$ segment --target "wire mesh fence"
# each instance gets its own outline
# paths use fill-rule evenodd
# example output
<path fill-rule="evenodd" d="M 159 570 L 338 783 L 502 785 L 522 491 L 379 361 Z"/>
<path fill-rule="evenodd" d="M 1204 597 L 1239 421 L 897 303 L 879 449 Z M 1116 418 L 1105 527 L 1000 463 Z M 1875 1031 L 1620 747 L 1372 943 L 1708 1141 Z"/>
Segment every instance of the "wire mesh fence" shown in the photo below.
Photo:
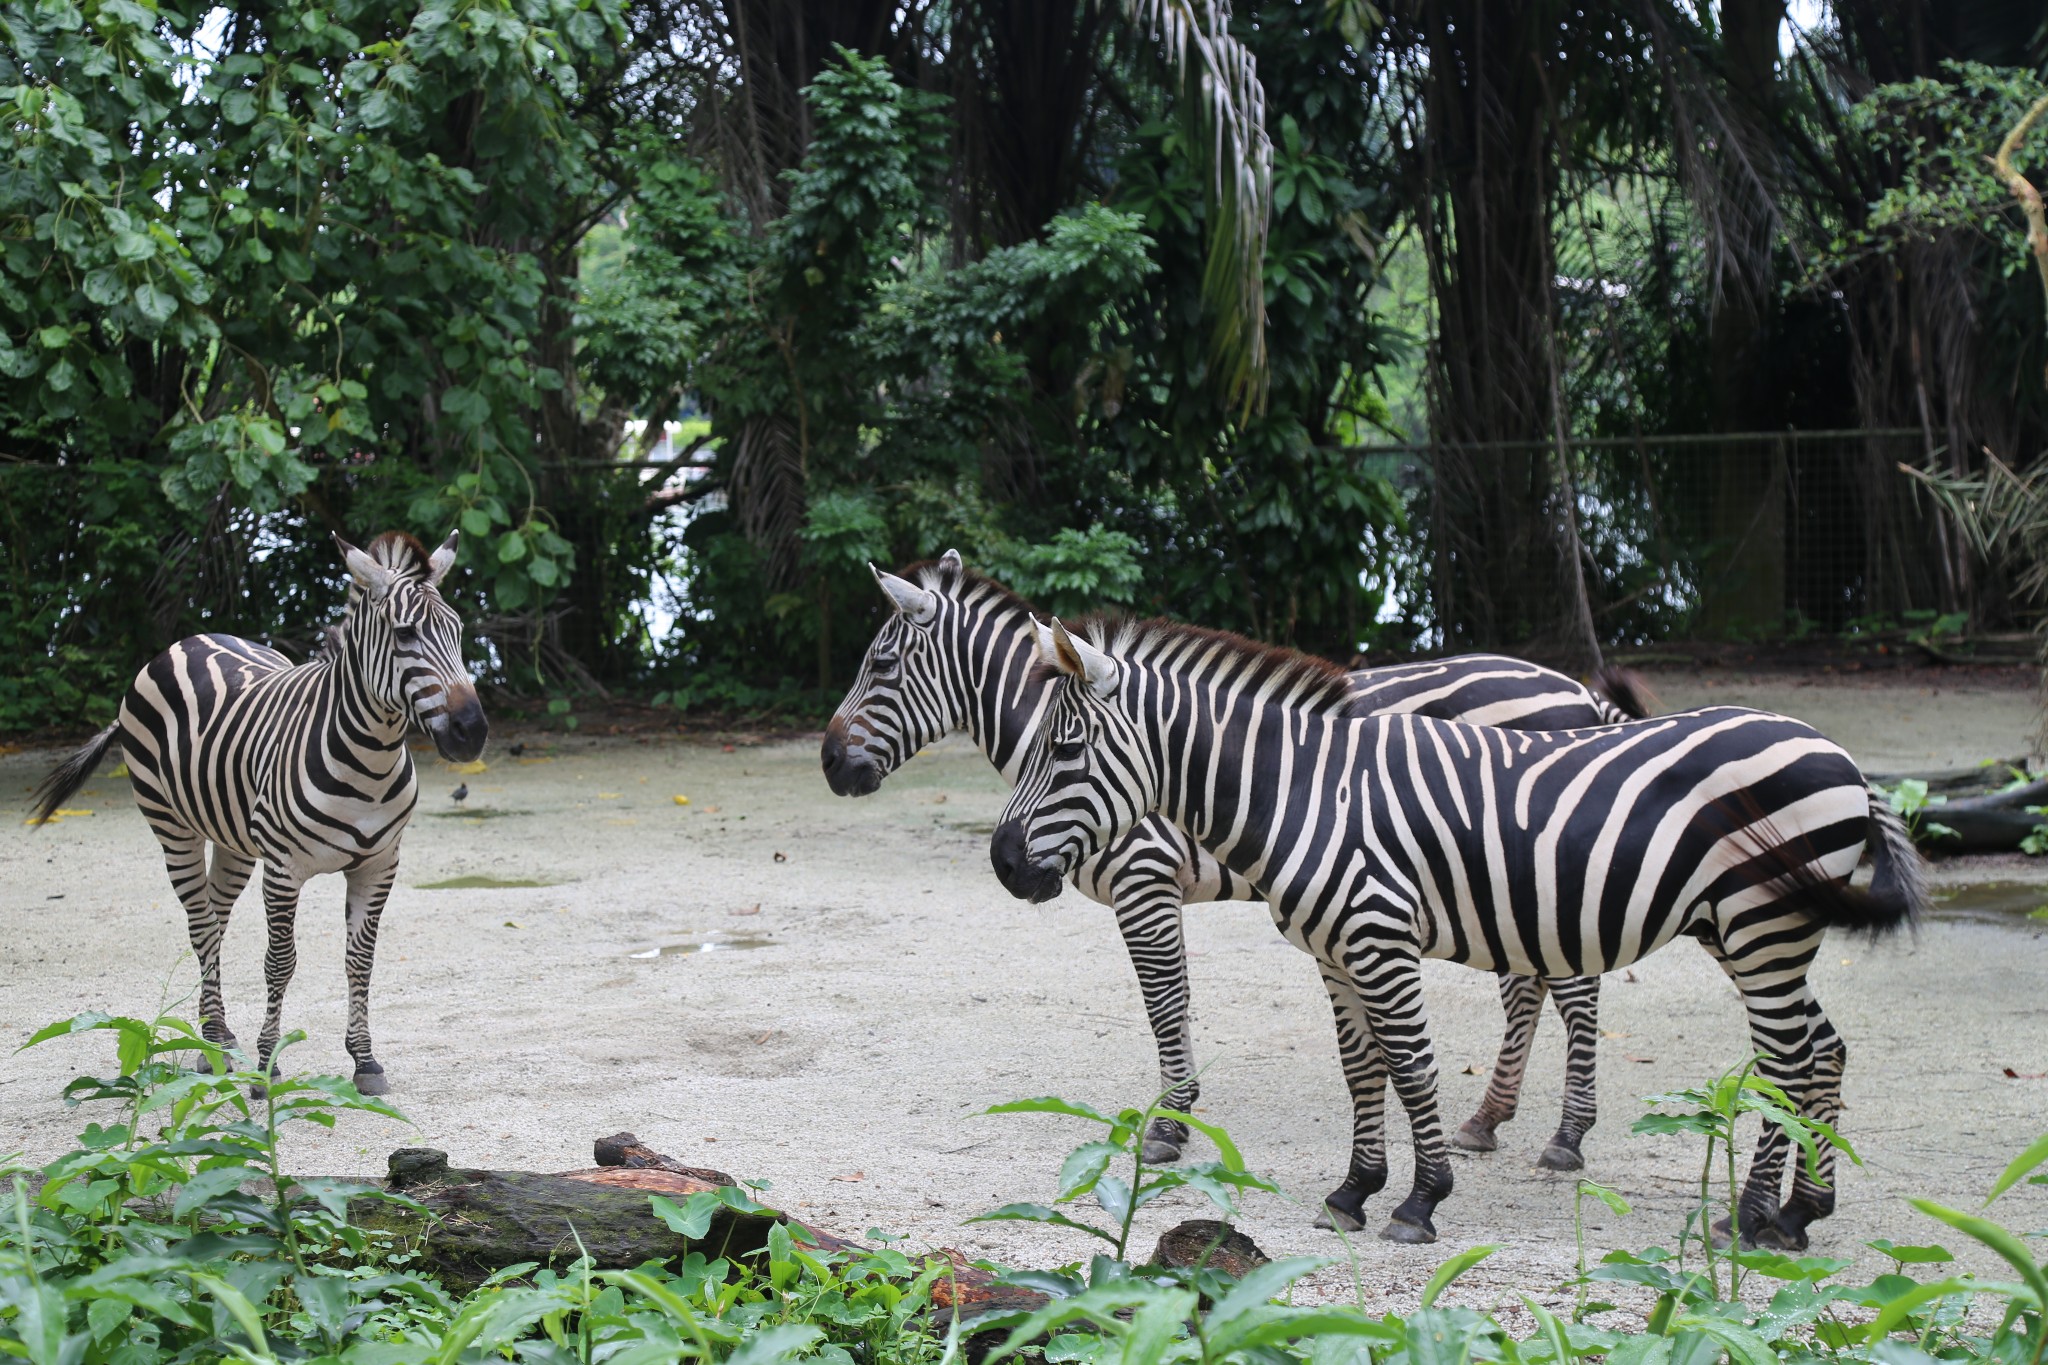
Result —
<path fill-rule="evenodd" d="M 1352 447 L 1357 457 L 1400 489 L 1410 525 L 1387 549 L 1395 591 L 1386 612 L 1424 649 L 1571 635 L 1568 580 L 1542 557 L 1565 555 L 1573 532 L 1593 633 L 1604 647 L 1706 638 L 1757 638 L 1839 632 L 1954 613 L 2002 614 L 2005 598 L 1969 558 L 1902 465 L 1923 465 L 1932 453 L 1921 432 L 1911 428 L 1596 438 L 1548 442 L 1390 444 Z M 1529 526 L 1556 542 L 1515 559 L 1508 539 Z M 1527 590 L 1519 615 L 1498 601 Z"/>

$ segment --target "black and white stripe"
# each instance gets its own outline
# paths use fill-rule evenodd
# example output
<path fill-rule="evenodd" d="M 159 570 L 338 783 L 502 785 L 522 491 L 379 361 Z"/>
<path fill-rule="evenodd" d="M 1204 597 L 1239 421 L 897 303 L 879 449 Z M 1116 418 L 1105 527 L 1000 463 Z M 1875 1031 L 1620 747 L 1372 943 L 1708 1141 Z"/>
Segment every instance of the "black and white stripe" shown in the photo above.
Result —
<path fill-rule="evenodd" d="M 220 946 L 232 908 L 260 860 L 266 913 L 268 1006 L 258 1041 L 259 1065 L 267 1069 L 281 1034 L 284 993 L 296 966 L 294 923 L 301 887 L 312 876 L 339 871 L 347 882 L 345 964 L 349 995 L 346 1043 L 361 1091 L 382 1094 L 387 1087 L 368 1032 L 368 992 L 379 921 L 396 874 L 401 836 L 415 806 L 418 782 L 404 736 L 413 724 L 427 731 L 443 756 L 462 763 L 478 757 L 486 741 L 487 722 L 461 658 L 461 624 L 437 589 L 457 553 L 455 534 L 431 555 L 411 536 L 387 532 L 363 551 L 336 538 L 351 577 L 347 615 L 309 662 L 295 666 L 273 649 L 227 635 L 189 636 L 148 663 L 132 682 L 116 721 L 51 773 L 34 798 L 44 819 L 84 782 L 111 746 L 123 750 L 139 806 L 161 844 L 201 970 L 201 1011 L 206 1037 L 232 1046 L 221 989 Z"/>
<path fill-rule="evenodd" d="M 868 650 L 859 674 L 827 729 L 820 756 L 828 783 L 841 795 L 868 795 L 911 754 L 962 728 L 1013 785 L 1053 683 L 1038 668 L 1038 632 L 1028 604 L 995 582 L 968 572 L 955 551 L 937 561 L 907 570 L 909 578 L 876 572 L 878 582 L 895 607 Z M 1257 899 L 1258 891 L 1163 819 L 1147 819 L 1114 845 L 1075 866 L 1071 880 L 1086 896 L 1111 907 L 1134 966 L 1158 1051 L 1162 1087 L 1184 1111 L 1197 1099 L 1182 911 L 1186 902 Z M 1431 715 L 1511 728 L 1560 728 L 1629 719 L 1626 714 L 1562 674 L 1503 656 L 1474 655 L 1350 673 L 1355 702 L 1364 709 Z M 1594 1122 L 1598 977 L 1543 979 L 1503 973 L 1500 980 L 1508 1031 L 1483 1103 L 1455 1139 L 1470 1150 L 1493 1150 L 1497 1125 L 1513 1117 L 1543 997 L 1553 995 L 1568 1026 L 1567 1077 L 1563 1119 L 1541 1160 L 1555 1169 L 1578 1169 L 1580 1140 Z M 1188 1134 L 1183 1124 L 1159 1119 L 1147 1139 L 1146 1158 L 1154 1163 L 1175 1160 Z"/>
<path fill-rule="evenodd" d="M 1702 941 L 1742 994 L 1762 1071 L 1818 1120 L 1837 1117 L 1845 1048 L 1814 996 L 1807 976 L 1825 928 L 1896 929 L 1926 904 L 1921 865 L 1902 824 L 1845 752 L 1799 721 L 1747 709 L 1715 708 L 1594 729 L 1518 733 L 1412 716 L 1360 716 L 1349 678 L 1318 660 L 1161 622 L 1095 626 L 1079 639 L 1053 625 L 1040 644 L 1058 677 L 990 851 L 1000 877 L 1021 898 L 1056 896 L 1068 872 L 1159 812 L 1266 896 L 1282 935 L 1317 958 L 1333 997 L 1356 1122 L 1349 1173 L 1325 1203 L 1329 1219 L 1360 1227 L 1364 1199 L 1385 1185 L 1384 1084 L 1390 1078 L 1409 1115 L 1416 1152 L 1415 1184 L 1385 1233 L 1396 1240 L 1433 1240 L 1432 1210 L 1452 1189 L 1419 967 L 1425 956 L 1551 979 L 1622 968 L 1684 934 Z M 1779 1203 L 1787 1139 L 1766 1124 L 1739 1206 L 1744 1236 L 1787 1248 L 1805 1245 L 1807 1223 L 1832 1211 L 1832 1152 L 1823 1153 L 1817 1178 L 1799 1165 L 1789 1200 Z M 1850 891 L 1847 879 L 1867 852 L 1875 873 L 1868 891 Z"/>

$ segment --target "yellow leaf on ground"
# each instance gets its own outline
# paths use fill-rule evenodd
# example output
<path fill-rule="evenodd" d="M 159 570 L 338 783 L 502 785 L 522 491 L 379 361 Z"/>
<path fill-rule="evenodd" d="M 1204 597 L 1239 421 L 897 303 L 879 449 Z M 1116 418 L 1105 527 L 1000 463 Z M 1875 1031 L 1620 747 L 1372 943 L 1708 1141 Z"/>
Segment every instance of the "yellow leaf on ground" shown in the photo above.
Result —
<path fill-rule="evenodd" d="M 678 806 L 686 806 L 690 804 L 690 798 L 685 795 L 678 794 L 673 797 L 673 802 Z"/>
<path fill-rule="evenodd" d="M 482 773 L 488 770 L 488 766 L 483 760 L 476 760 L 466 763 L 450 765 L 453 772 L 470 775 Z"/>
<path fill-rule="evenodd" d="M 31 818 L 23 823 L 30 825 L 36 825 L 50 823 L 57 823 L 68 817 L 94 816 L 95 811 L 91 809 L 76 809 L 60 808 L 53 811 L 47 819 Z"/>
<path fill-rule="evenodd" d="M 124 760 L 116 766 L 108 775 L 112 778 L 126 778 L 132 776 L 129 767 Z"/>
<path fill-rule="evenodd" d="M 598 800 L 612 800 L 619 799 L 621 793 L 613 792 L 601 792 L 597 793 Z"/>

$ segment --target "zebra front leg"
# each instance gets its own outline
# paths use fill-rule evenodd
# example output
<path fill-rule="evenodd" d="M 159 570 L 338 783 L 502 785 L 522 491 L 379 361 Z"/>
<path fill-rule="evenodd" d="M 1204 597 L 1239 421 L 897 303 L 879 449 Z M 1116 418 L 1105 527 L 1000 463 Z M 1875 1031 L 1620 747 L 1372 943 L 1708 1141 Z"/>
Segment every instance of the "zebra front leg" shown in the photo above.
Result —
<path fill-rule="evenodd" d="M 1410 1121 L 1415 1161 L 1414 1181 L 1409 1196 L 1396 1207 L 1381 1234 L 1387 1240 L 1406 1243 L 1432 1243 L 1438 1238 L 1432 1212 L 1452 1191 L 1454 1183 L 1437 1096 L 1438 1073 L 1421 986 L 1420 961 L 1410 944 L 1367 951 L 1356 959 L 1352 977 L 1392 1081 Z"/>
<path fill-rule="evenodd" d="M 1147 867 L 1135 868 L 1114 883 L 1112 908 L 1137 977 L 1150 1026 L 1156 1041 L 1164 1106 L 1190 1113 L 1199 1093 L 1193 1066 L 1181 893 L 1178 882 Z M 1142 1146 L 1143 1159 L 1152 1165 L 1177 1162 L 1190 1135 L 1187 1125 L 1177 1120 L 1156 1117 L 1147 1129 Z"/>
<path fill-rule="evenodd" d="M 295 920 L 298 902 L 303 883 L 279 871 L 274 865 L 266 863 L 263 885 L 266 919 L 267 942 L 264 962 L 267 992 L 266 1014 L 258 1040 L 258 1068 L 264 1076 L 271 1074 L 282 1029 L 282 1011 L 285 994 L 296 967 Z"/>
<path fill-rule="evenodd" d="M 354 1064 L 354 1084 L 363 1095 L 380 1095 L 388 1092 L 388 1081 L 373 1054 L 369 1029 L 368 997 L 379 923 L 395 877 L 397 862 L 395 850 L 380 866 L 356 868 L 347 873 L 347 931 L 345 959 L 349 1001 L 346 1046 Z"/>
<path fill-rule="evenodd" d="M 1527 1062 L 1547 986 L 1541 978 L 1502 972 L 1497 976 L 1506 1022 L 1505 1034 L 1494 1072 L 1478 1110 L 1453 1134 L 1452 1143 L 1465 1150 L 1488 1153 L 1497 1149 L 1496 1127 L 1514 1118 Z"/>
<path fill-rule="evenodd" d="M 1341 1064 L 1352 1102 L 1353 1128 L 1351 1156 L 1345 1181 L 1325 1198 L 1322 1209 L 1313 1220 L 1316 1227 L 1356 1231 L 1363 1229 L 1363 1202 L 1384 1188 L 1387 1177 L 1384 1113 L 1386 1063 L 1360 1000 L 1347 975 L 1325 966 L 1321 974 L 1332 1006 Z"/>
<path fill-rule="evenodd" d="M 1537 1161 L 1542 1168 L 1560 1171 L 1576 1171 L 1585 1166 L 1580 1144 L 1597 1119 L 1597 1065 L 1599 976 L 1551 979 L 1547 984 L 1567 1031 L 1566 1078 L 1561 1125 Z"/>

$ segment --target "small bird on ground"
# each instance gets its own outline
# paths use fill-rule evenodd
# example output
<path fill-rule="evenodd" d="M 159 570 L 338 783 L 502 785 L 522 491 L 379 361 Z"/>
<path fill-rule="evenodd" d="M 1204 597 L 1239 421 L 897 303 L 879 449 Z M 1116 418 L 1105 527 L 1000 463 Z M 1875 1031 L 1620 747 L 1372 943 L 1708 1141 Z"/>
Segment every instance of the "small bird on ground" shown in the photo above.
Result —
<path fill-rule="evenodd" d="M 516 742 L 510 745 L 509 750 L 510 755 L 514 757 L 520 757 L 525 751 L 525 746 L 523 742 Z"/>
<path fill-rule="evenodd" d="M 458 785 L 451 794 L 452 800 L 459 804 L 465 801 L 470 792 L 465 782 Z"/>

